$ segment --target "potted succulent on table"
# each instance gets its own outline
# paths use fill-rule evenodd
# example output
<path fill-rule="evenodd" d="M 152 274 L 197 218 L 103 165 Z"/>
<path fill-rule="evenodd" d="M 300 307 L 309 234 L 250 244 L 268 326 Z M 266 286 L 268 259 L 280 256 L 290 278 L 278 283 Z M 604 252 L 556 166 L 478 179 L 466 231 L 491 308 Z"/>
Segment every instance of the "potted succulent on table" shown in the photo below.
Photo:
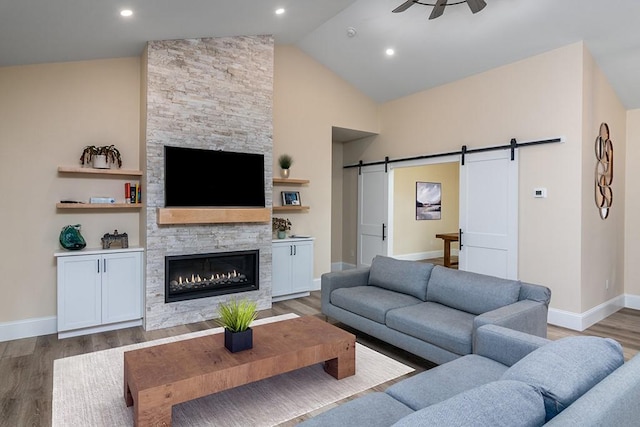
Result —
<path fill-rule="evenodd" d="M 278 161 L 279 165 L 281 168 L 281 175 L 284 179 L 289 177 L 289 170 L 293 162 L 293 158 L 289 155 L 287 154 L 283 154 L 279 156 Z"/>
<path fill-rule="evenodd" d="M 286 231 L 291 229 L 292 224 L 288 218 L 280 218 L 274 217 L 272 220 L 272 229 L 277 232 L 277 237 L 280 239 L 284 239 L 286 236 Z"/>
<path fill-rule="evenodd" d="M 225 347 L 230 351 L 235 353 L 244 350 L 253 348 L 252 331 L 250 324 L 257 318 L 257 302 L 244 299 L 240 301 L 233 299 L 228 302 L 219 304 L 218 309 L 218 313 L 219 317 L 216 321 L 224 328 L 225 340 Z"/>
<path fill-rule="evenodd" d="M 104 146 L 95 146 L 91 145 L 84 148 L 80 158 L 80 161 L 83 166 L 86 164 L 91 164 L 94 168 L 103 169 L 108 169 L 112 165 L 116 165 L 119 169 L 122 165 L 122 161 L 120 152 L 114 145 Z"/>

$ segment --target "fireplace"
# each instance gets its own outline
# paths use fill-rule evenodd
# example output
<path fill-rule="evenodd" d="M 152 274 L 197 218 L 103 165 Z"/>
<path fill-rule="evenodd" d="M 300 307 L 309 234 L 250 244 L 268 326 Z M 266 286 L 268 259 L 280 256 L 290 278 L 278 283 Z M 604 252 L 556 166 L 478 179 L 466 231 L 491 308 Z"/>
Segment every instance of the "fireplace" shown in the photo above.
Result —
<path fill-rule="evenodd" d="M 165 256 L 165 303 L 257 290 L 259 289 L 259 254 L 258 250 L 228 252 L 171 256 Z"/>

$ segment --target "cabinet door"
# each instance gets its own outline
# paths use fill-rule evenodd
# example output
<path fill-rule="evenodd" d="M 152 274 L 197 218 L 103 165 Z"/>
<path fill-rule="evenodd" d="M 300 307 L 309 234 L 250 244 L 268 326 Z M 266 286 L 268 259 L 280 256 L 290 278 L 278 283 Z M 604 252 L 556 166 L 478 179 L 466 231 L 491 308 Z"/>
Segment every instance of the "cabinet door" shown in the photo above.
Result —
<path fill-rule="evenodd" d="M 293 250 L 293 246 L 289 244 L 274 243 L 272 250 L 272 296 L 280 296 L 292 293 L 291 288 L 292 279 L 291 272 L 291 261 Z"/>
<path fill-rule="evenodd" d="M 309 241 L 310 242 L 296 242 L 293 246 L 293 255 L 291 258 L 292 280 L 292 293 L 311 291 L 313 284 L 313 243 Z"/>
<path fill-rule="evenodd" d="M 64 331 L 99 325 L 101 321 L 101 257 L 93 255 L 58 257 L 57 279 L 58 293 L 58 311 L 57 315 L 58 331 Z"/>
<path fill-rule="evenodd" d="M 102 320 L 104 324 L 142 318 L 142 287 L 141 252 L 125 252 L 124 253 L 104 254 L 102 260 Z"/>

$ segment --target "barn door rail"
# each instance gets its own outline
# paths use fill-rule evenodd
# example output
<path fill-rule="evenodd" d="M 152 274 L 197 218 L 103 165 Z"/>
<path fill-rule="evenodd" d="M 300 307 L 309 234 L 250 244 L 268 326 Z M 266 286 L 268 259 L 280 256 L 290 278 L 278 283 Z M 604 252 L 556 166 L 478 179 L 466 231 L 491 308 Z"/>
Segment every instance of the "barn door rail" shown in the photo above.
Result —
<path fill-rule="evenodd" d="M 345 169 L 352 168 L 359 168 L 359 172 L 362 167 L 378 165 L 385 165 L 385 170 L 389 164 L 393 163 L 427 159 L 457 155 L 461 155 L 461 164 L 464 165 L 465 159 L 465 155 L 468 154 L 509 149 L 511 152 L 511 160 L 515 159 L 515 150 L 522 147 L 563 142 L 563 137 L 549 139 L 523 142 L 517 142 L 515 138 L 510 139 L 509 144 L 477 148 L 469 148 L 464 144 L 459 151 L 431 154 L 403 158 L 391 159 L 387 156 L 383 161 L 363 162 L 361 159 L 358 163 L 344 166 Z"/>

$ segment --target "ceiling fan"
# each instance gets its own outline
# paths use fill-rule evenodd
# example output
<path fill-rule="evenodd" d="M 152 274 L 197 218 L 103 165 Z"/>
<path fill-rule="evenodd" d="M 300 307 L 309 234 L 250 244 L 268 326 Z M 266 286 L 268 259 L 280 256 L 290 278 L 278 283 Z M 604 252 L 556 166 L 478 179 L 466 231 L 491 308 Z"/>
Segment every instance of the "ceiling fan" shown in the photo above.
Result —
<path fill-rule="evenodd" d="M 482 10 L 486 6 L 486 2 L 483 0 L 468 0 L 458 1 L 454 3 L 447 4 L 448 0 L 436 0 L 436 3 L 427 3 L 416 0 L 407 0 L 391 12 L 396 13 L 403 12 L 413 5 L 418 4 L 430 6 L 434 7 L 428 19 L 435 19 L 443 14 L 445 7 L 459 4 L 466 3 L 474 14 Z"/>

